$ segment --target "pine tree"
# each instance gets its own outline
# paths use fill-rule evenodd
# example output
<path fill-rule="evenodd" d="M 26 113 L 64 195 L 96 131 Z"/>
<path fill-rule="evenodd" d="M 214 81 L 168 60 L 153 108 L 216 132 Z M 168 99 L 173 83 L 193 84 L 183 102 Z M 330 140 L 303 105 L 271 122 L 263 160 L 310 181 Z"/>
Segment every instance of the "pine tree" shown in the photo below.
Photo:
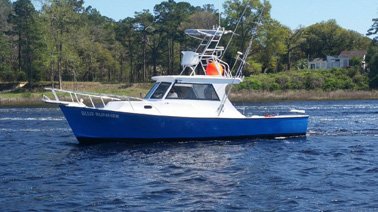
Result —
<path fill-rule="evenodd" d="M 14 13 L 9 15 L 9 22 L 13 24 L 13 28 L 10 33 L 15 37 L 15 41 L 17 45 L 18 56 L 17 67 L 19 73 L 24 73 L 29 84 L 29 89 L 33 88 L 32 87 L 33 81 L 39 80 L 39 76 L 38 69 L 32 65 L 37 62 L 39 57 L 38 53 L 42 45 L 39 27 L 38 24 L 38 15 L 33 5 L 30 0 L 19 0 L 13 3 Z"/>
<path fill-rule="evenodd" d="M 9 0 L 0 0 L 0 80 L 6 81 L 10 81 L 14 80 L 14 75 L 11 70 L 11 48 L 9 36 L 6 34 L 10 27 L 9 23 L 7 21 L 8 17 L 11 12 L 11 4 Z"/>

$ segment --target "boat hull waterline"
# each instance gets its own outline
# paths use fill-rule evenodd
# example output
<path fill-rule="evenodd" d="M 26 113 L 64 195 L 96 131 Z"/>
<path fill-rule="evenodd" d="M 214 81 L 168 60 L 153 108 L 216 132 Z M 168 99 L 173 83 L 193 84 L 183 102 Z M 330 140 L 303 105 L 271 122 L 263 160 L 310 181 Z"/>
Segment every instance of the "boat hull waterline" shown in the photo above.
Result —
<path fill-rule="evenodd" d="M 308 119 L 307 115 L 286 116 L 231 118 L 208 118 L 165 116 L 131 113 L 89 108 L 74 107 L 59 105 L 75 136 L 79 141 L 84 143 L 99 141 L 159 141 L 174 140 L 178 141 L 191 140 L 217 140 L 247 138 L 269 138 L 282 137 L 305 136 L 307 131 Z"/>

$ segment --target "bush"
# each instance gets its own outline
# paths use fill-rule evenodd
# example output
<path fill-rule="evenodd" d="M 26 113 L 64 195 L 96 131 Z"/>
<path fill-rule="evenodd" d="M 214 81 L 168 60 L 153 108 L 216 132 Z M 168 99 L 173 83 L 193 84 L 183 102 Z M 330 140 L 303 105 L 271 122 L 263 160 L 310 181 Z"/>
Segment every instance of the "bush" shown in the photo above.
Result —
<path fill-rule="evenodd" d="M 308 90 L 319 89 L 323 88 L 324 84 L 324 80 L 320 74 L 318 73 L 307 73 L 305 79 L 305 89 Z"/>
<path fill-rule="evenodd" d="M 279 87 L 279 89 L 284 90 L 290 89 L 290 77 L 286 75 L 281 75 L 283 74 L 276 76 L 276 80 L 275 80 Z"/>
<path fill-rule="evenodd" d="M 365 90 L 369 89 L 368 81 L 368 77 L 365 75 L 361 75 L 363 74 L 359 73 L 354 76 L 353 76 L 352 80 L 353 78 L 353 83 L 354 83 L 356 87 L 354 88 L 357 90 Z"/>
<path fill-rule="evenodd" d="M 17 76 L 15 76 L 17 81 L 25 81 L 27 79 L 26 74 L 25 72 L 20 71 L 15 74 Z"/>
<path fill-rule="evenodd" d="M 368 89 L 368 77 L 360 72 L 359 70 L 351 68 L 353 69 L 348 69 L 316 70 L 293 71 L 276 73 L 254 75 L 250 77 L 246 77 L 245 81 L 239 85 L 239 89 L 272 91 L 277 90 L 318 90 L 331 91 L 343 89 L 354 90 L 364 90 Z M 373 80 L 378 82 L 378 78 Z"/>
<path fill-rule="evenodd" d="M 15 81 L 15 77 L 13 72 L 10 70 L 3 70 L 5 71 L 1 71 L 0 74 L 0 81 L 6 82 L 10 82 Z"/>

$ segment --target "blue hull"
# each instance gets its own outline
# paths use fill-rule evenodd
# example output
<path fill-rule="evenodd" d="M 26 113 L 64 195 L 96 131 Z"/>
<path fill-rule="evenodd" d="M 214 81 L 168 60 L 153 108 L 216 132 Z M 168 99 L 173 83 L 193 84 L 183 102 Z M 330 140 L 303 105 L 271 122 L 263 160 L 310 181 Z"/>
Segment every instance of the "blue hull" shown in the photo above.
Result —
<path fill-rule="evenodd" d="M 200 140 L 221 139 L 244 138 L 271 138 L 281 136 L 299 136 L 306 135 L 308 120 L 308 116 L 293 117 L 287 118 L 195 118 L 179 117 L 161 116 L 118 112 L 86 108 L 70 107 L 59 105 L 64 114 L 76 138 L 81 142 L 88 142 L 109 140 L 120 141 L 160 140 Z"/>

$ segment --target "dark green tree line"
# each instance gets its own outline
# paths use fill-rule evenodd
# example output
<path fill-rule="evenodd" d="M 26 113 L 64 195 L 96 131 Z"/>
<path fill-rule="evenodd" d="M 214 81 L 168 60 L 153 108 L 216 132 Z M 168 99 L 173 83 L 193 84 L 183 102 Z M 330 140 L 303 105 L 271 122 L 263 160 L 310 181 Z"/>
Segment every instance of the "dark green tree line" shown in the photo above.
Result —
<path fill-rule="evenodd" d="M 368 63 L 369 73 L 369 86 L 372 88 L 378 88 L 378 18 L 376 18 L 371 21 L 373 21 L 373 25 L 371 27 L 368 31 L 367 35 L 370 36 L 370 35 L 374 35 L 373 41 L 370 46 L 368 50 L 366 61 Z"/>
<path fill-rule="evenodd" d="M 341 28 L 336 22 L 335 20 L 329 20 L 329 21 L 318 23 L 310 26 L 305 29 L 304 34 L 306 41 L 302 43 L 301 49 L 305 54 L 311 58 L 321 58 L 327 55 L 337 55 L 344 50 L 348 50 L 367 49 L 370 43 L 370 39 L 366 38 L 359 34 L 359 33 Z"/>
<path fill-rule="evenodd" d="M 7 34 L 7 33 L 11 27 L 9 22 L 8 24 L 8 17 L 12 11 L 12 5 L 9 0 L 0 0 L 0 77 L 1 75 L 0 80 L 2 79 L 8 81 L 13 80 L 14 78 L 11 66 L 12 62 L 11 58 L 12 52 L 10 38 Z"/>
<path fill-rule="evenodd" d="M 12 3 L 8 0 L 0 0 L 0 81 L 13 81 L 28 80 L 31 87 L 34 81 L 45 81 L 58 82 L 61 88 L 64 81 L 139 82 L 149 81 L 152 75 L 171 74 L 178 74 L 180 70 L 181 51 L 195 48 L 198 42 L 184 35 L 184 30 L 188 28 L 211 28 L 219 24 L 219 13 L 212 4 L 197 8 L 186 2 L 177 2 L 173 0 L 167 0 L 155 5 L 153 11 L 145 10 L 136 12 L 134 16 L 116 21 L 102 15 L 96 9 L 89 6 L 85 8 L 83 0 L 45 0 L 40 10 L 36 11 L 30 0 L 17 0 Z M 301 68 L 306 60 L 329 55 L 336 55 L 345 50 L 367 49 L 371 40 L 355 32 L 341 28 L 334 20 L 318 23 L 311 26 L 292 30 L 270 17 L 271 4 L 267 1 L 251 0 L 226 0 L 223 5 L 224 11 L 220 18 L 220 23 L 228 30 L 234 30 L 239 22 L 236 34 L 223 59 L 232 63 L 235 57 L 236 51 L 244 51 L 252 35 L 251 30 L 256 26 L 257 14 L 263 13 L 262 23 L 255 37 L 251 54 L 248 59 L 246 74 L 269 73 Z M 226 40 L 222 45 L 228 44 Z M 257 13 L 251 11 L 256 9 Z"/>
<path fill-rule="evenodd" d="M 32 86 L 32 82 L 39 79 L 42 53 L 44 49 L 44 43 L 42 42 L 39 18 L 38 14 L 30 0 L 20 0 L 13 3 L 14 10 L 8 17 L 8 22 L 13 26 L 9 33 L 12 36 L 14 45 L 17 50 L 17 64 L 14 68 L 16 71 L 16 75 L 24 74 L 29 83 L 29 86 Z"/>

